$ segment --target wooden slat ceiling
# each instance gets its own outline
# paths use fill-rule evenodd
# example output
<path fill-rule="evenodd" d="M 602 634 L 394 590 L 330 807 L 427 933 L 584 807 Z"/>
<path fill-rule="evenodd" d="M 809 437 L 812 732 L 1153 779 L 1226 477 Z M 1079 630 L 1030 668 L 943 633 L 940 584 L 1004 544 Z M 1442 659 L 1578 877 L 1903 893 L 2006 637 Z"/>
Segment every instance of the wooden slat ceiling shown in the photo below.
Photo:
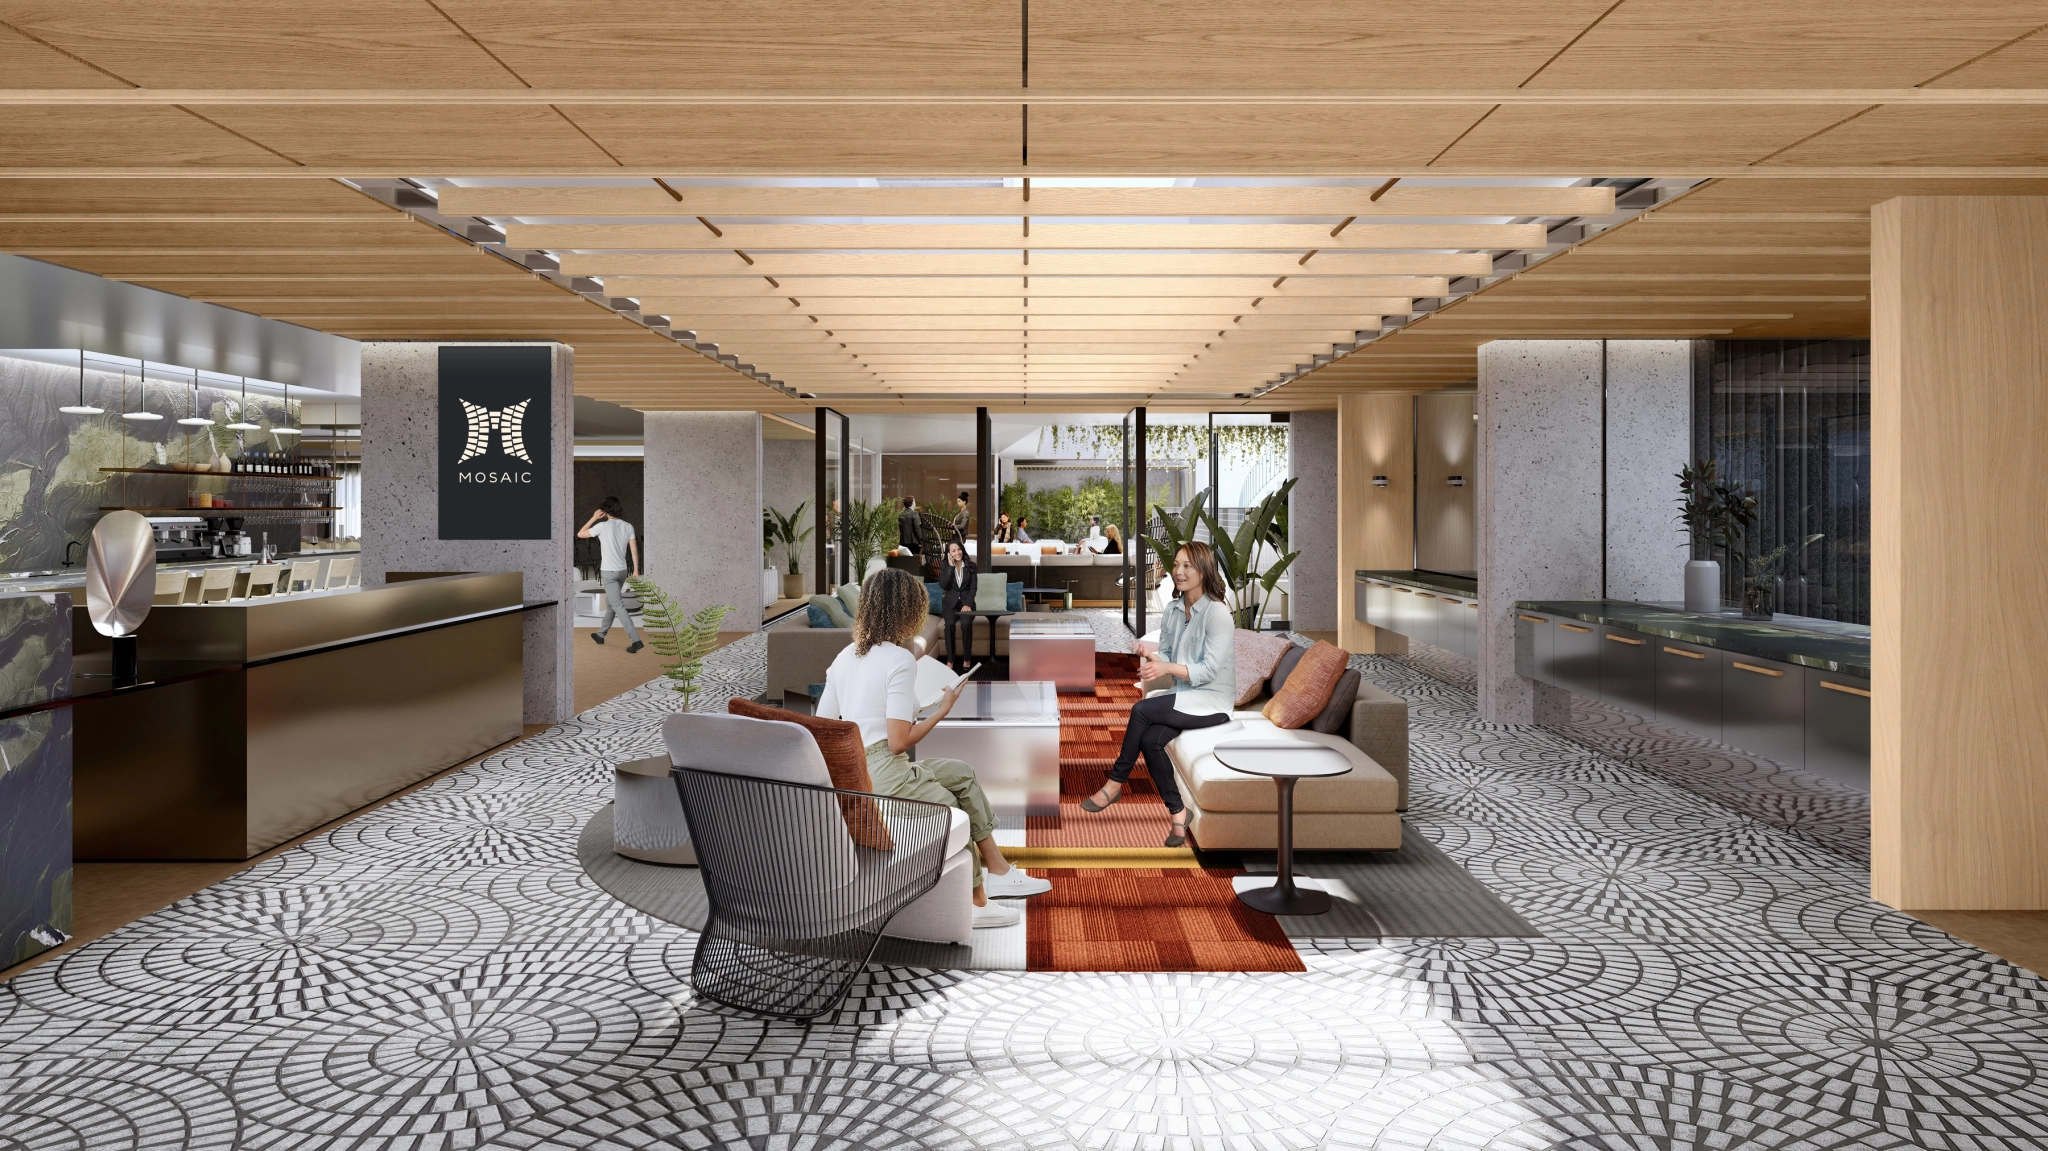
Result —
<path fill-rule="evenodd" d="M 407 178 L 443 192 L 442 211 L 511 225 L 510 244 L 561 253 L 564 276 L 602 279 L 605 298 L 632 297 L 795 386 L 846 395 L 896 389 L 879 407 L 959 407 L 961 395 L 1137 395 L 1243 392 L 1492 266 L 1492 252 L 1539 245 L 1527 222 L 1604 213 L 1606 189 L 1531 185 L 1603 176 L 1714 182 L 1431 314 L 1263 397 L 1260 407 L 1322 407 L 1346 389 L 1431 386 L 1471 378 L 1476 343 L 1504 336 L 1826 336 L 1867 330 L 1868 205 L 1907 192 L 2042 194 L 2048 183 L 2048 6 L 1970 1 L 1940 7 L 1894 0 L 1433 0 L 1429 3 L 1010 0 L 655 0 L 372 0 L 313 8 L 248 1 L 0 3 L 0 248 L 359 338 L 560 338 L 576 346 L 580 390 L 637 407 L 796 408 L 801 402 L 348 186 Z M 792 187 L 782 176 L 848 184 L 895 176 L 1008 178 L 1011 187 Z M 1197 187 L 1040 187 L 1022 204 L 1021 178 L 1201 177 Z M 1295 178 L 1295 186 L 1229 186 L 1241 177 Z"/>

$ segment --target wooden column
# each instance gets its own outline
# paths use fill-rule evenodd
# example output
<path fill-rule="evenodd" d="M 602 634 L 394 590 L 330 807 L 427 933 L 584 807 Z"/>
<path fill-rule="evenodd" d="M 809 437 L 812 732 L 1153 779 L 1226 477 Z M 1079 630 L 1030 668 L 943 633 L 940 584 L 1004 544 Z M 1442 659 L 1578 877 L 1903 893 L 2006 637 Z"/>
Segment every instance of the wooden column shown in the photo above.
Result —
<path fill-rule="evenodd" d="M 2048 492 L 2048 197 L 1900 197 L 1872 210 L 1872 450 L 1873 506 L 1872 894 L 1900 910 L 2048 910 L 2048 555 L 2039 521 Z"/>
<path fill-rule="evenodd" d="M 1414 552 L 1413 423 L 1414 397 L 1407 394 L 1352 394 L 1339 397 L 1337 468 L 1338 629 L 1340 646 L 1354 653 L 1404 654 L 1408 649 L 1407 637 L 1356 621 L 1353 607 L 1354 575 L 1357 570 L 1412 569 Z M 1387 487 L 1374 486 L 1374 476 L 1386 476 Z"/>

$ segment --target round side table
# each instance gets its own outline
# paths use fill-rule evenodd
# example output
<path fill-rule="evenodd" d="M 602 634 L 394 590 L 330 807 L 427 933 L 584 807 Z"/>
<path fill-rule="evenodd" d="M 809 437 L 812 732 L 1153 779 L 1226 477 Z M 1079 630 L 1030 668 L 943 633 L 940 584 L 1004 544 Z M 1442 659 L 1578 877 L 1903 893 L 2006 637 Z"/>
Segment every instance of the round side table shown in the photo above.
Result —
<path fill-rule="evenodd" d="M 1278 789 L 1277 881 L 1271 886 L 1239 891 L 1238 899 L 1251 908 L 1274 915 L 1315 915 L 1329 912 L 1332 900 L 1324 890 L 1297 888 L 1293 871 L 1292 848 L 1293 790 L 1298 779 L 1340 776 L 1352 770 L 1350 762 L 1338 751 L 1318 745 L 1292 741 L 1256 740 L 1219 743 L 1213 750 L 1219 762 L 1232 770 L 1273 778 Z"/>

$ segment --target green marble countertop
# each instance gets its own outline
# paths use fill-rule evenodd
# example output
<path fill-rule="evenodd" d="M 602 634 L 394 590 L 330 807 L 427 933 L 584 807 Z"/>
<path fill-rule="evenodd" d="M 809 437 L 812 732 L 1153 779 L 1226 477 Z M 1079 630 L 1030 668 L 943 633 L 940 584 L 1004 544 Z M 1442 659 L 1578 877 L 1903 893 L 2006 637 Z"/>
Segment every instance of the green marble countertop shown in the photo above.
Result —
<path fill-rule="evenodd" d="M 1373 579 L 1467 597 L 1477 597 L 1477 587 L 1475 579 L 1438 572 L 1419 570 L 1355 570 L 1355 579 Z"/>
<path fill-rule="evenodd" d="M 1782 615 L 1769 622 L 1746 620 L 1737 613 L 1689 613 L 1672 606 L 1597 599 L 1593 601 L 1517 601 L 1520 609 L 1592 622 L 1650 635 L 1865 678 L 1870 676 L 1870 642 L 1868 626 Z"/>

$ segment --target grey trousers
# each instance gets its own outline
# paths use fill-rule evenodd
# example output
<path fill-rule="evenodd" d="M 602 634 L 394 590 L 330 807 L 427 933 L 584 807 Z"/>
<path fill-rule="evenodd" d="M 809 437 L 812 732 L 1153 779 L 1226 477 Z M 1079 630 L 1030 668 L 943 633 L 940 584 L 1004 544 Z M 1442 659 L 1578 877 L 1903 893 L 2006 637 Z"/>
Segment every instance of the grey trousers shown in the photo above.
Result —
<path fill-rule="evenodd" d="M 626 570 L 599 572 L 606 599 L 606 609 L 601 618 L 597 630 L 599 636 L 608 635 L 615 615 L 623 625 L 629 639 L 637 643 L 640 638 L 624 602 L 624 582 L 630 573 Z"/>

